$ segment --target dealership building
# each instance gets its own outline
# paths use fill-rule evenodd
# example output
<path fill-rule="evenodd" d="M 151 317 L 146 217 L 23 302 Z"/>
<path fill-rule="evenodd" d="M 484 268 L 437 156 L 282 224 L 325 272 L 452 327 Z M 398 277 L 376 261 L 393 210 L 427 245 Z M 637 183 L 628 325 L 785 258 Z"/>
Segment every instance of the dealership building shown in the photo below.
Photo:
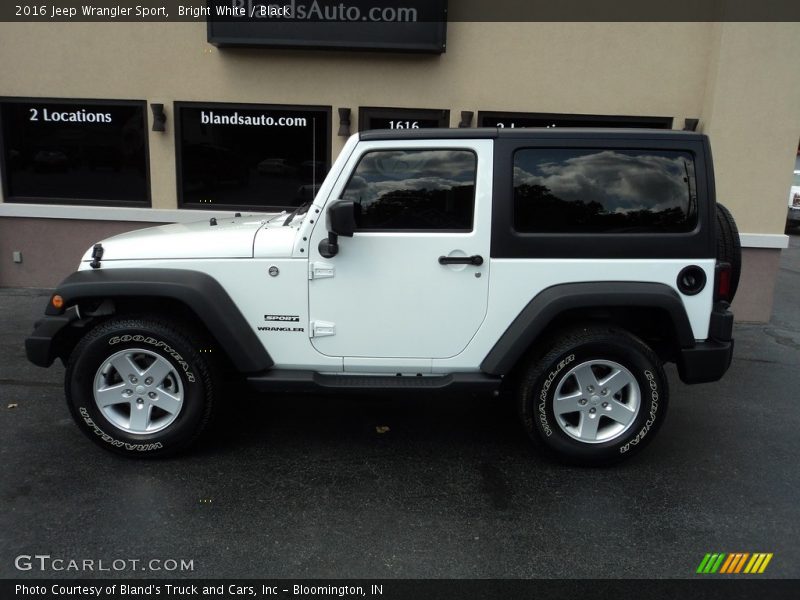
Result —
<path fill-rule="evenodd" d="M 462 127 L 647 127 L 696 130 L 709 135 L 715 163 L 717 199 L 732 210 L 740 229 L 743 252 L 742 280 L 733 310 L 740 321 L 768 321 L 781 249 L 789 243 L 784 231 L 788 195 L 800 134 L 800 23 L 784 22 L 494 22 L 431 20 L 396 27 L 318 24 L 209 22 L 199 18 L 173 22 L 0 22 L 0 179 L 0 286 L 52 287 L 76 267 L 80 256 L 97 240 L 126 231 L 164 223 L 183 222 L 243 212 L 278 212 L 309 201 L 350 134 L 373 128 Z M 446 3 L 407 1 L 406 6 L 435 7 Z"/>

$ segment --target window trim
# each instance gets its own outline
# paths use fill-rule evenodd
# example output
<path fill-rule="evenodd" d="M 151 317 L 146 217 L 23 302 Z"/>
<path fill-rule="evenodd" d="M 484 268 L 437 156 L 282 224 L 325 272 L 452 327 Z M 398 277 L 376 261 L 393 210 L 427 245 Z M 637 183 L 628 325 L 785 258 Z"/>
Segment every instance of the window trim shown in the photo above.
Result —
<path fill-rule="evenodd" d="M 368 120 L 375 118 L 388 118 L 400 116 L 402 120 L 437 120 L 439 124 L 438 128 L 449 128 L 450 116 L 450 109 L 401 108 L 385 107 L 363 106 L 359 107 L 358 124 L 358 128 L 359 132 L 375 130 L 365 126 Z"/>
<path fill-rule="evenodd" d="M 461 151 L 468 152 L 474 156 L 475 162 L 475 174 L 473 186 L 471 227 L 467 229 L 435 229 L 431 228 L 417 229 L 394 229 L 360 228 L 354 229 L 354 234 L 363 233 L 377 234 L 386 233 L 396 234 L 408 233 L 412 234 L 429 233 L 446 234 L 450 233 L 463 235 L 474 233 L 475 229 L 475 213 L 477 194 L 477 188 L 479 168 L 479 157 L 474 148 L 464 147 L 398 147 L 394 148 L 375 148 L 366 150 L 359 155 L 354 167 L 350 173 L 337 201 L 344 200 L 344 195 L 364 157 L 371 153 L 382 152 L 411 151 L 427 151 L 431 152 L 444 151 Z"/>
<path fill-rule="evenodd" d="M 482 121 L 486 118 L 504 118 L 556 120 L 561 119 L 582 120 L 591 125 L 583 125 L 579 127 L 603 127 L 603 123 L 618 122 L 628 122 L 632 124 L 625 126 L 634 129 L 651 128 L 669 130 L 673 129 L 674 117 L 617 115 L 581 114 L 573 113 L 518 112 L 514 111 L 478 111 L 477 122 L 479 127 L 484 127 Z M 515 129 L 538 128 L 536 127 L 520 127 Z M 660 125 L 655 127 L 646 123 L 652 123 Z"/>
<path fill-rule="evenodd" d="M 657 139 L 632 129 L 630 134 L 602 138 L 602 146 L 607 149 L 654 150 L 676 150 L 692 153 L 695 157 L 696 188 L 698 207 L 698 221 L 693 231 L 682 233 L 528 233 L 516 231 L 513 227 L 513 152 L 521 148 L 571 148 L 598 147 L 598 137 L 554 136 L 548 139 L 537 137 L 532 129 L 530 137 L 512 137 L 495 140 L 492 220 L 491 257 L 518 259 L 532 258 L 565 259 L 617 259 L 686 258 L 691 259 L 714 258 L 716 254 L 715 233 L 715 189 L 713 173 L 707 169 L 711 162 L 710 143 L 705 136 L 692 139 Z"/>
<path fill-rule="evenodd" d="M 328 105 L 238 103 L 192 101 L 173 101 L 175 164 L 177 203 L 178 211 L 183 209 L 216 211 L 223 210 L 245 212 L 279 212 L 293 207 L 285 205 L 253 204 L 205 204 L 189 202 L 185 202 L 183 198 L 182 155 L 182 145 L 181 141 L 182 129 L 180 110 L 184 108 L 238 110 L 283 110 L 293 112 L 317 111 L 326 113 L 328 121 L 327 125 L 324 129 L 325 135 L 325 154 L 324 159 L 327 165 L 332 166 L 331 155 L 332 131 L 332 106 Z"/>
<path fill-rule="evenodd" d="M 614 148 L 596 145 L 592 147 L 588 146 L 552 147 L 548 148 L 525 146 L 521 145 L 513 150 L 511 156 L 512 178 L 512 189 L 511 204 L 512 216 L 511 225 L 514 232 L 518 234 L 529 235 L 584 236 L 583 235 L 601 236 L 605 237 L 615 235 L 632 235 L 636 233 L 647 235 L 663 235 L 690 234 L 697 231 L 700 221 L 699 210 L 696 216 L 696 221 L 693 227 L 684 231 L 660 232 L 656 230 L 628 233 L 609 231 L 531 231 L 517 228 L 517 212 L 515 179 L 514 172 L 516 168 L 516 157 L 518 153 L 526 151 L 566 150 L 575 151 L 596 151 L 600 152 L 612 150 L 635 152 L 673 152 L 677 154 L 687 154 L 691 156 L 695 182 L 691 185 L 689 193 L 689 201 L 691 202 L 692 187 L 694 189 L 695 203 L 699 204 L 699 199 L 697 191 L 697 163 L 698 159 L 696 151 L 648 147 L 644 145 L 637 148 Z"/>
<path fill-rule="evenodd" d="M 88 106 L 126 106 L 141 107 L 143 119 L 143 132 L 145 163 L 145 198 L 141 200 L 90 199 L 75 197 L 23 196 L 12 196 L 9 189 L 8 172 L 6 161 L 6 143 L 3 119 L 0 111 L 0 182 L 2 186 L 3 202 L 21 204 L 76 205 L 94 207 L 115 207 L 148 208 L 152 207 L 152 195 L 147 100 L 122 99 L 34 97 L 0 96 L 0 105 L 8 103 L 24 104 L 28 103 L 45 104 L 84 104 Z"/>

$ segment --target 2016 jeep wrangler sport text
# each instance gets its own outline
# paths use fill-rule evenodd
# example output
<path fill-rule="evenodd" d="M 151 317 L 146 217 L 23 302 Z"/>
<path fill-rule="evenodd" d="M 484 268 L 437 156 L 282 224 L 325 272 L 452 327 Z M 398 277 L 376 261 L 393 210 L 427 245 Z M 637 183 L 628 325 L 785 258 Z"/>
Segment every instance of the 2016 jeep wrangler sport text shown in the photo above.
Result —
<path fill-rule="evenodd" d="M 261 391 L 439 389 L 503 389 L 515 394 L 524 427 L 535 444 L 562 459 L 579 464 L 607 464 L 633 454 L 650 441 L 663 420 L 669 396 L 663 363 L 675 362 L 684 383 L 717 381 L 727 370 L 732 357 L 732 315 L 728 309 L 738 282 L 740 259 L 738 233 L 729 212 L 716 203 L 709 141 L 701 134 L 674 131 L 575 129 L 449 129 L 363 132 L 350 138 L 312 202 L 289 214 L 245 216 L 155 227 L 109 238 L 86 252 L 77 271 L 60 284 L 25 347 L 31 362 L 48 367 L 57 356 L 66 363 L 66 397 L 79 428 L 102 447 L 131 456 L 164 456 L 188 447 L 209 424 L 215 403 L 223 403 L 220 378 L 237 375 Z"/>

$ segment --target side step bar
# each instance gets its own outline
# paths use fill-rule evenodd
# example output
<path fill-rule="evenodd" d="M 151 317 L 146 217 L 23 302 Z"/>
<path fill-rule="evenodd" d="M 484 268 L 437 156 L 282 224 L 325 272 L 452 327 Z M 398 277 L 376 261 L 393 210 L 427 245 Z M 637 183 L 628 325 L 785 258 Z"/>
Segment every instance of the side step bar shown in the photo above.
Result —
<path fill-rule="evenodd" d="M 408 375 L 400 376 L 374 375 L 322 374 L 311 371 L 273 369 L 247 378 L 248 384 L 258 391 L 286 393 L 295 392 L 319 392 L 364 391 L 370 392 L 403 390 L 436 391 L 492 391 L 498 389 L 502 381 L 501 377 L 488 375 L 481 373 L 459 373 L 443 375 L 415 376 Z"/>

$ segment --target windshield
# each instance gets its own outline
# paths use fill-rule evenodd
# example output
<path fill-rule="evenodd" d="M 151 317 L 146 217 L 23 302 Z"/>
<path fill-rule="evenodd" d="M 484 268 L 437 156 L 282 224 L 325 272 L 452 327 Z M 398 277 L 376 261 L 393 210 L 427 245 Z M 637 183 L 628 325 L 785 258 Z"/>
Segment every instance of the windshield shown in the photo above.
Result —
<path fill-rule="evenodd" d="M 792 183 L 792 186 L 800 186 L 800 171 L 795 171 Z"/>

